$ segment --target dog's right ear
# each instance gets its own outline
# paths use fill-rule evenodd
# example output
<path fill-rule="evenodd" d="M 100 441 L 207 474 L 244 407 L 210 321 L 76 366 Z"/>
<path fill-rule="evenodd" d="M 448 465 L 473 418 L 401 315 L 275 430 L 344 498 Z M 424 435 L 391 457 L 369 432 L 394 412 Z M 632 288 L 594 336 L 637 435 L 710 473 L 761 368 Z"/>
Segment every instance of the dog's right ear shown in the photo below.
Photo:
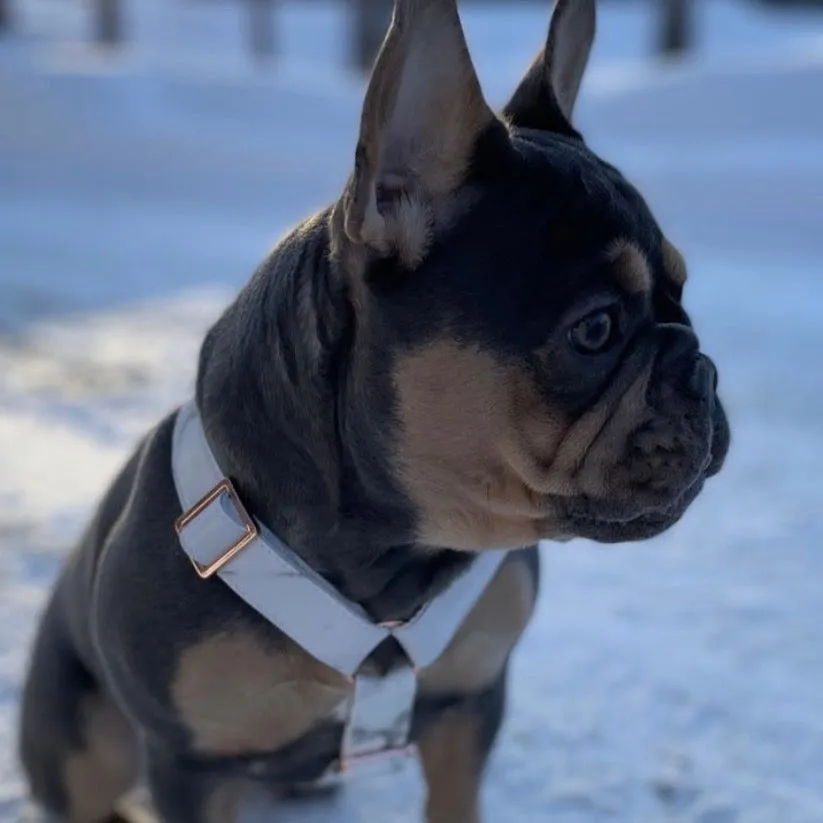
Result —
<path fill-rule="evenodd" d="M 572 116 L 595 36 L 596 26 L 596 0 L 557 0 L 545 45 L 533 62 L 504 111 L 504 115 L 509 122 L 521 128 L 576 134 L 572 124 Z"/>
<path fill-rule="evenodd" d="M 479 137 L 496 119 L 485 100 L 469 55 L 455 0 L 395 0 L 392 22 L 374 68 L 365 99 L 354 174 L 343 200 L 345 233 L 352 242 L 368 246 L 385 255 L 395 254 L 410 269 L 421 263 L 440 215 L 448 210 L 448 202 L 465 178 Z"/>

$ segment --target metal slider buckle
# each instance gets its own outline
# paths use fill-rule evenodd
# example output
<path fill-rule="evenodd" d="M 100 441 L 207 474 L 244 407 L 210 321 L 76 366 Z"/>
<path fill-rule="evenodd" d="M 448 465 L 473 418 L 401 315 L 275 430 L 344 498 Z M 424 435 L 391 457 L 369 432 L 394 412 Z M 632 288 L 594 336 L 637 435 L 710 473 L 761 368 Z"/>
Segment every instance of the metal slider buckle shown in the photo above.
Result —
<path fill-rule="evenodd" d="M 400 746 L 390 747 L 372 752 L 368 752 L 360 754 L 352 754 L 344 755 L 339 762 L 339 771 L 344 774 L 351 771 L 360 763 L 369 764 L 386 760 L 396 759 L 395 760 L 410 758 L 416 753 L 417 748 L 416 744 L 413 743 Z"/>
<path fill-rule="evenodd" d="M 258 528 L 242 504 L 234 487 L 229 479 L 224 478 L 209 492 L 189 510 L 181 515 L 175 522 L 175 529 L 179 538 L 184 529 L 206 509 L 224 495 L 230 499 L 242 521 L 244 531 L 240 538 L 224 550 L 218 558 L 209 564 L 205 565 L 199 563 L 194 558 L 190 558 L 193 565 L 200 579 L 207 579 L 214 575 L 257 537 L 259 533 Z"/>

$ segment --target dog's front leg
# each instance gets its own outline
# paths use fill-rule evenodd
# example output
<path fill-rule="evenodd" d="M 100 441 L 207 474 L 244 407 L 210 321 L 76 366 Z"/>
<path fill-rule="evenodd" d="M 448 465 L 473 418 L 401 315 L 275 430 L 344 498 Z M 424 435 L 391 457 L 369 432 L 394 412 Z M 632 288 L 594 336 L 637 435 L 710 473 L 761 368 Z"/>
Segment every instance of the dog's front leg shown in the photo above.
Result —
<path fill-rule="evenodd" d="M 446 712 L 425 729 L 419 740 L 419 748 L 428 789 L 427 810 L 427 823 L 480 823 L 479 795 L 484 768 L 502 721 L 505 699 L 506 672 L 504 671 L 495 685 L 480 695 L 467 699 L 465 704 Z"/>
<path fill-rule="evenodd" d="M 183 758 L 157 747 L 149 747 L 147 755 L 148 776 L 152 805 L 162 823 L 240 823 L 243 805 L 248 787 L 247 781 L 197 764 L 190 758 Z"/>

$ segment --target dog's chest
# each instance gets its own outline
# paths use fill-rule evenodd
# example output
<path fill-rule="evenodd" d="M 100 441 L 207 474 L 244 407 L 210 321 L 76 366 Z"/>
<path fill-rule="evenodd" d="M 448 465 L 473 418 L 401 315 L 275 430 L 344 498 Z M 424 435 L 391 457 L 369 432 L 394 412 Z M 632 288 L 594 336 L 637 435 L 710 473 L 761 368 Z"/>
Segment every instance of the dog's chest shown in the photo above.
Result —
<path fill-rule="evenodd" d="M 228 757 L 267 754 L 288 746 L 320 726 L 344 722 L 354 688 L 352 680 L 314 659 L 295 644 L 271 644 L 255 630 L 231 629 L 210 636 L 185 650 L 179 659 L 171 688 L 172 700 L 196 751 L 209 756 Z M 417 688 L 419 696 L 444 695 L 451 696 L 477 692 L 494 682 L 505 664 L 505 660 L 530 616 L 535 589 L 526 564 L 515 560 L 502 566 L 442 656 L 418 675 Z"/>
<path fill-rule="evenodd" d="M 191 647 L 182 654 L 172 688 L 173 702 L 191 736 L 194 749 L 205 754 L 219 756 L 249 755 L 274 751 L 296 740 L 322 721 L 342 716 L 351 690 L 351 683 L 340 674 L 318 662 L 292 643 L 283 651 L 274 650 L 256 633 L 235 630 L 214 635 Z"/>

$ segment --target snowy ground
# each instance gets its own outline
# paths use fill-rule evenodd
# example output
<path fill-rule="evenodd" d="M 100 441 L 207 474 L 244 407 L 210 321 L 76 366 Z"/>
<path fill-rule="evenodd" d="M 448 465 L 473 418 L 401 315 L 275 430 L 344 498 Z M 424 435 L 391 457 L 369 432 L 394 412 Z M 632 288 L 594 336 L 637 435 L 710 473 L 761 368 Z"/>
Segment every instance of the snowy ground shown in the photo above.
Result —
<path fill-rule="evenodd" d="M 823 451 L 823 282 L 820 259 L 823 201 L 823 16 L 775 15 L 728 0 L 705 0 L 700 52 L 688 65 L 659 71 L 643 61 L 651 20 L 646 2 L 603 3 L 601 38 L 580 116 L 591 143 L 635 178 L 692 266 L 687 298 L 706 346 L 717 358 L 736 437 L 727 467 L 674 531 L 644 546 L 602 548 L 578 542 L 545 549 L 546 571 L 541 609 L 516 659 L 510 716 L 487 787 L 489 821 L 581 823 L 814 823 L 823 821 L 823 514 L 818 468 Z M 30 0 L 22 4 L 22 33 L 0 42 L 0 823 L 18 821 L 21 786 L 13 761 L 15 698 L 32 626 L 65 548 L 138 434 L 188 391 L 200 335 L 272 241 L 291 223 L 338 192 L 351 159 L 360 83 L 340 70 L 339 14 L 322 3 L 286 4 L 281 34 L 288 53 L 278 68 L 254 72 L 245 63 L 242 20 L 231 6 L 147 0 L 131 4 L 139 43 L 115 61 L 80 46 L 84 18 L 76 3 Z M 465 9 L 467 31 L 491 98 L 500 103 L 540 39 L 547 13 L 539 3 Z"/>

